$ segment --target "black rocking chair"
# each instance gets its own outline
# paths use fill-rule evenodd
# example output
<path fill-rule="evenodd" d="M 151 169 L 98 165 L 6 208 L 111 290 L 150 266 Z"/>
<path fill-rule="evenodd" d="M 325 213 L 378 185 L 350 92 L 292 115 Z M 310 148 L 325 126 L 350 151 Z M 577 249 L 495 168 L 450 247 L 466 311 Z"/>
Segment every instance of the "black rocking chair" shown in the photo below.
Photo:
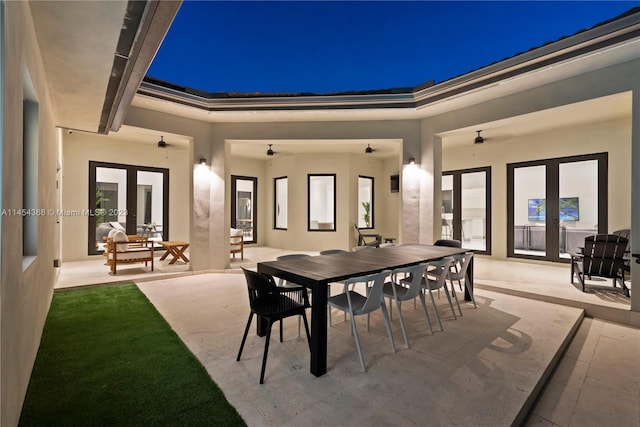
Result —
<path fill-rule="evenodd" d="M 629 261 L 625 256 L 627 249 L 628 239 L 619 235 L 609 234 L 600 234 L 586 237 L 582 253 L 575 253 L 571 254 L 571 283 L 574 283 L 574 275 L 578 280 L 582 286 L 582 291 L 585 292 L 585 277 L 591 278 L 592 276 L 609 278 L 613 279 L 613 286 L 616 287 L 618 280 L 627 298 L 629 295 L 629 290 L 624 281 L 624 274 L 625 264 Z"/>
<path fill-rule="evenodd" d="M 361 233 L 359 228 L 354 222 L 354 227 L 358 234 L 358 246 L 369 246 L 379 248 L 382 241 L 382 236 L 378 234 L 365 234 Z"/>

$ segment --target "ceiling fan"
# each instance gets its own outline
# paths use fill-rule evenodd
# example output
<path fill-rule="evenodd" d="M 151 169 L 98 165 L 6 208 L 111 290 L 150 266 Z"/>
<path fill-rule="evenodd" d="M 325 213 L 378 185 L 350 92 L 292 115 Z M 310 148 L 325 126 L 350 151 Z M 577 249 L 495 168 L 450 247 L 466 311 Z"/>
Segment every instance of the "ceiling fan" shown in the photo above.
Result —
<path fill-rule="evenodd" d="M 166 148 L 171 145 L 165 141 L 164 140 L 162 135 L 160 139 L 157 143 L 158 148 Z"/>
<path fill-rule="evenodd" d="M 268 144 L 269 148 L 267 149 L 266 154 L 268 156 L 272 156 L 276 153 L 272 148 L 272 144 Z"/>
<path fill-rule="evenodd" d="M 477 134 L 478 134 L 474 141 L 474 144 L 483 144 L 485 140 L 486 139 L 479 134 L 483 131 L 481 130 L 476 130 Z"/>
<path fill-rule="evenodd" d="M 365 154 L 371 154 L 375 151 L 371 146 L 370 148 L 370 144 L 369 143 L 365 149 Z"/>

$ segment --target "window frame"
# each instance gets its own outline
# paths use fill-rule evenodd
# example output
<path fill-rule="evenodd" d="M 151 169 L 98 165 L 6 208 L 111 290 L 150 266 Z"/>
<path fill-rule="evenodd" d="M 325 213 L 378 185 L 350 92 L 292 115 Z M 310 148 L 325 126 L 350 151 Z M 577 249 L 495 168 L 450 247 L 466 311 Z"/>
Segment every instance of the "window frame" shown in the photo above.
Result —
<path fill-rule="evenodd" d="M 90 214 L 88 218 L 88 255 L 96 255 L 103 254 L 104 251 L 96 249 L 96 218 L 95 211 L 97 208 L 96 202 L 97 176 L 97 168 L 105 168 L 125 170 L 127 178 L 126 183 L 126 192 L 127 196 L 126 207 L 127 213 L 126 230 L 127 234 L 137 234 L 137 218 L 137 172 L 140 171 L 163 173 L 163 201 L 162 210 L 163 214 L 162 235 L 162 240 L 169 240 L 169 197 L 170 193 L 169 180 L 169 169 L 165 168 L 98 161 L 89 160 L 89 176 L 88 180 L 89 184 L 88 205 L 87 210 Z"/>
<path fill-rule="evenodd" d="M 375 182 L 374 177 L 362 175 L 358 175 L 358 201 L 357 210 L 358 214 L 357 223 L 359 229 L 367 229 L 367 230 L 375 228 L 375 214 L 374 216 L 375 208 Z M 360 198 L 360 180 L 369 180 L 371 186 L 370 209 L 370 226 L 361 226 L 360 222 L 361 218 L 360 212 L 360 208 L 363 202 Z"/>
<path fill-rule="evenodd" d="M 287 191 L 287 197 L 283 200 L 286 200 L 286 204 L 284 208 L 287 213 L 288 213 L 288 176 L 274 177 L 274 188 L 273 221 L 273 230 L 288 230 L 288 215 L 287 215 L 284 227 L 278 227 L 278 214 L 280 207 L 278 203 L 279 198 L 278 187 L 278 183 L 285 179 Z"/>
<path fill-rule="evenodd" d="M 473 168 L 443 171 L 441 176 L 449 175 L 453 177 L 453 187 L 452 192 L 453 198 L 452 202 L 453 210 L 453 218 L 452 223 L 454 232 L 453 239 L 460 240 L 464 246 L 464 242 L 462 236 L 462 214 L 460 208 L 462 205 L 462 176 L 470 173 L 485 172 L 485 227 L 486 237 L 485 246 L 485 250 L 470 249 L 476 254 L 491 255 L 492 251 L 492 213 L 491 209 L 492 193 L 492 166 L 482 166 Z"/>
<path fill-rule="evenodd" d="M 312 232 L 337 232 L 336 215 L 337 210 L 336 203 L 337 182 L 335 173 L 311 173 L 307 175 L 307 231 Z M 314 229 L 311 228 L 312 218 L 311 220 L 312 198 L 312 189 L 311 185 L 312 179 L 317 177 L 329 177 L 333 179 L 333 228 L 329 229 L 314 228 Z"/>

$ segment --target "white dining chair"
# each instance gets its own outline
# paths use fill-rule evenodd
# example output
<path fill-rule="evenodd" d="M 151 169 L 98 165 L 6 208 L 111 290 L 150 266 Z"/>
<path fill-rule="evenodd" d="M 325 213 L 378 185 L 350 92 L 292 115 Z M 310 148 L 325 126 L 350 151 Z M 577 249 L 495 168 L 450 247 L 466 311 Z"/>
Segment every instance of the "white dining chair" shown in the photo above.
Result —
<path fill-rule="evenodd" d="M 426 270 L 421 283 L 423 291 L 427 292 L 428 290 L 441 331 L 444 331 L 443 326 L 435 300 L 433 296 L 433 291 L 444 289 L 446 295 L 454 317 L 457 318 L 453 306 L 446 283 L 447 277 L 448 279 L 451 265 L 454 261 L 452 257 L 444 257 L 442 259 L 428 262 Z M 407 279 L 405 279 L 400 282 L 408 283 Z"/>
<path fill-rule="evenodd" d="M 346 312 L 350 314 L 351 328 L 354 335 L 359 358 L 362 370 L 366 372 L 366 367 L 359 337 L 356 324 L 355 317 L 362 315 L 369 314 L 379 309 L 383 310 L 382 311 L 387 331 L 394 354 L 396 349 L 393 337 L 389 318 L 383 294 L 383 288 L 386 277 L 390 274 L 390 270 L 386 270 L 379 273 L 347 279 L 345 283 L 346 292 L 328 298 L 328 303 L 330 306 Z M 368 297 L 348 288 L 351 284 L 364 283 L 368 292 Z"/>
<path fill-rule="evenodd" d="M 422 288 L 423 277 L 427 267 L 426 263 L 394 269 L 391 274 L 391 280 L 385 282 L 383 289 L 384 296 L 388 298 L 396 301 L 401 328 L 407 348 L 411 348 L 402 314 L 401 305 L 403 301 L 419 298 L 421 302 L 430 331 L 433 334 L 432 324 L 428 313 Z M 404 278 L 404 282 L 399 282 Z"/>
<path fill-rule="evenodd" d="M 473 252 L 465 252 L 467 253 L 453 255 L 454 261 L 450 269 L 449 277 L 452 287 L 452 291 L 455 292 L 453 288 L 453 280 L 457 281 L 461 291 L 462 289 L 462 281 L 464 281 L 464 286 L 471 297 L 475 309 L 477 305 L 474 297 L 473 290 L 467 280 L 467 271 L 474 254 Z M 459 315 L 463 315 L 461 311 Z"/>

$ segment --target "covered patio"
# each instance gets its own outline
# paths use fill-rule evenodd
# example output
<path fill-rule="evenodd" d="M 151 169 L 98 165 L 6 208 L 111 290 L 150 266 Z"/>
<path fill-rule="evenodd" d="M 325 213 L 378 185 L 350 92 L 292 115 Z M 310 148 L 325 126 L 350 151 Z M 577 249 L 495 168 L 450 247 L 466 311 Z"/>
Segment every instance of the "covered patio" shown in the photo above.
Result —
<path fill-rule="evenodd" d="M 244 261 L 233 262 L 232 269 L 216 272 L 196 273 L 184 270 L 145 272 L 133 269 L 116 280 L 134 280 L 204 366 L 249 425 L 333 425 L 384 424 L 419 425 L 423 423 L 493 425 L 552 423 L 565 425 L 578 420 L 584 425 L 601 425 L 612 421 L 633 425 L 640 421 L 640 384 L 628 377 L 636 378 L 639 330 L 619 324 L 628 322 L 629 299 L 620 291 L 602 287 L 586 294 L 569 282 L 569 265 L 504 261 L 479 256 L 475 264 L 477 310 L 471 303 L 462 304 L 463 316 L 454 321 L 445 298 L 437 300 L 446 331 L 430 334 L 420 310 L 404 309 L 412 348 L 405 348 L 395 312 L 392 326 L 399 353 L 391 353 L 380 314 L 372 316 L 371 331 L 360 333 L 369 368 L 365 374 L 360 370 L 348 324 L 337 314 L 329 331 L 329 373 L 317 379 L 308 372 L 308 348 L 304 338 L 297 338 L 296 319 L 285 320 L 283 344 L 274 340 L 270 348 L 264 387 L 258 385 L 263 340 L 250 334 L 242 361 L 234 361 L 248 312 L 245 280 L 238 266 L 253 268 L 258 261 L 271 260 L 287 251 L 264 247 L 248 246 Z M 57 287 L 82 286 L 105 281 L 104 273 L 100 277 L 87 275 L 98 268 L 93 260 L 64 264 Z M 601 400 L 598 406 L 617 409 L 594 412 L 591 400 L 596 395 Z M 84 284 L 76 280 L 84 274 Z"/>

